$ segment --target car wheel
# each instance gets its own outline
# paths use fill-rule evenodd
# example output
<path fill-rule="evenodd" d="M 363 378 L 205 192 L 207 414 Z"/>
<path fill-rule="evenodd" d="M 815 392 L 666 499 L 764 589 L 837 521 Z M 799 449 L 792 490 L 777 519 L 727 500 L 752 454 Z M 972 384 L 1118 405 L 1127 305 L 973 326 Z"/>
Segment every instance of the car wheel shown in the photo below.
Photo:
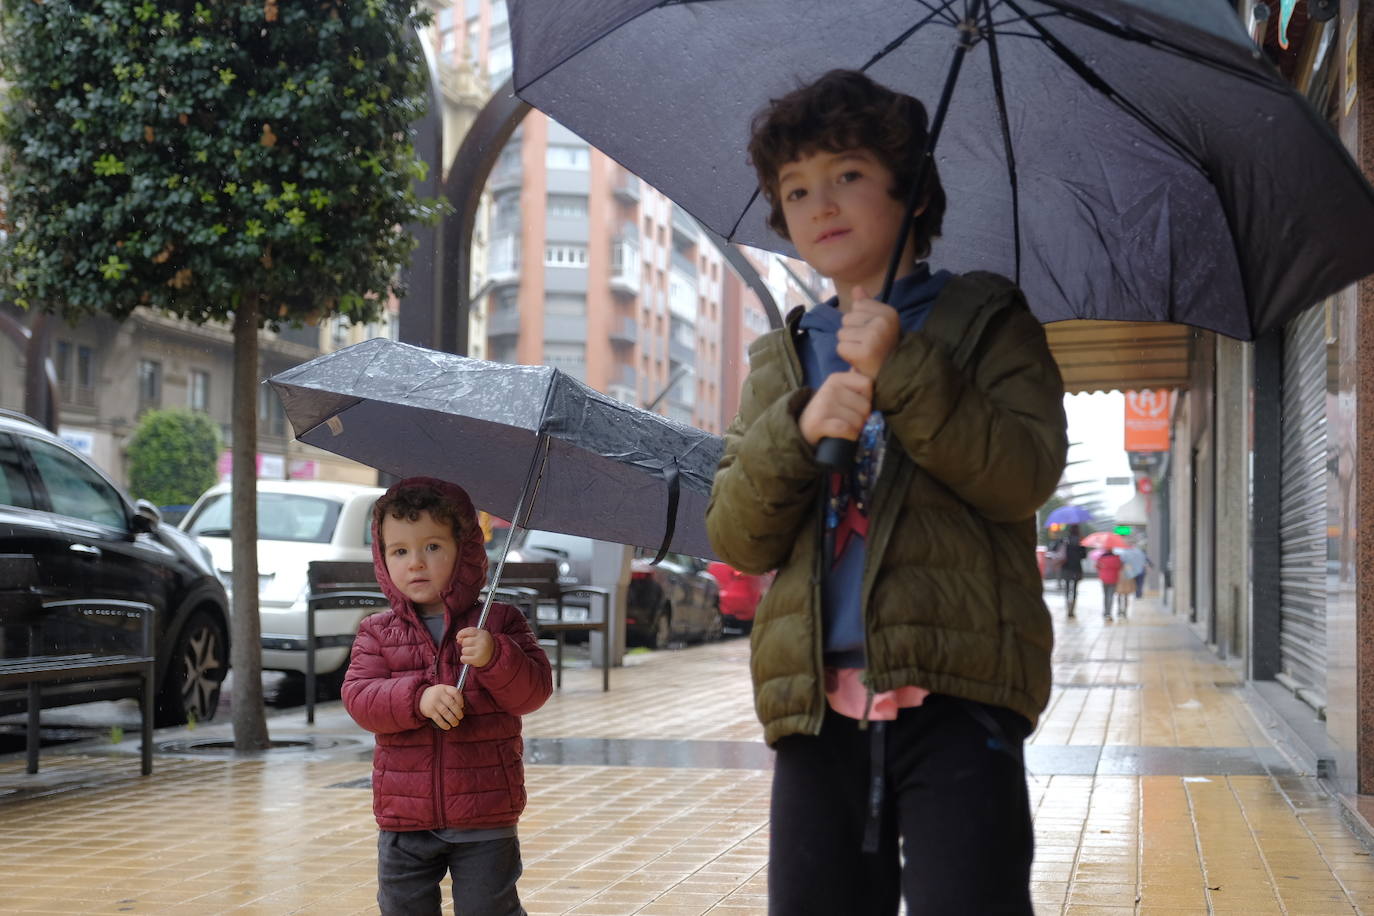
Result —
<path fill-rule="evenodd" d="M 221 686 L 228 669 L 227 641 L 223 628 L 204 611 L 196 611 L 189 616 L 177 638 L 159 699 L 157 719 L 159 726 L 174 725 L 190 722 L 205 722 L 213 719 L 218 706 Z"/>
<path fill-rule="evenodd" d="M 711 622 L 708 626 L 703 637 L 703 642 L 716 642 L 722 639 L 724 631 L 724 619 L 717 606 L 714 610 Z"/>
<path fill-rule="evenodd" d="M 651 634 L 651 640 L 652 648 L 656 650 L 668 649 L 671 639 L 672 626 L 671 613 L 671 606 L 665 602 L 660 607 L 654 618 Z"/>

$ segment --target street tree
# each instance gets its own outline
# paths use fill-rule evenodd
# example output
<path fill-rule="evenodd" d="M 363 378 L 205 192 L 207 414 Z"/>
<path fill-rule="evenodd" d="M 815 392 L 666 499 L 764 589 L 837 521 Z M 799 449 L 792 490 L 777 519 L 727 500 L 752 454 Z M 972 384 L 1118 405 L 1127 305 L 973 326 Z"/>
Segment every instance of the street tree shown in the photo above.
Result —
<path fill-rule="evenodd" d="M 412 0 L 3 0 L 0 53 L 8 88 L 0 139 L 8 151 L 6 235 L 0 254 L 5 291 L 22 306 L 59 312 L 70 320 L 101 313 L 122 319 L 141 306 L 197 321 L 230 321 L 234 340 L 233 415 L 233 721 L 236 749 L 251 750 L 269 746 L 263 705 L 257 589 L 255 459 L 259 329 L 341 315 L 354 322 L 375 320 L 388 294 L 401 294 L 397 278 L 415 243 L 400 227 L 437 218 L 439 203 L 416 198 L 411 183 L 425 175 L 407 129 L 425 109 L 426 76 L 414 30 L 428 19 Z"/>
<path fill-rule="evenodd" d="M 127 448 L 129 490 L 134 497 L 148 500 L 156 505 L 187 505 L 218 481 L 217 463 L 220 447 L 218 428 L 204 413 L 183 409 L 149 410 L 141 417 Z"/>

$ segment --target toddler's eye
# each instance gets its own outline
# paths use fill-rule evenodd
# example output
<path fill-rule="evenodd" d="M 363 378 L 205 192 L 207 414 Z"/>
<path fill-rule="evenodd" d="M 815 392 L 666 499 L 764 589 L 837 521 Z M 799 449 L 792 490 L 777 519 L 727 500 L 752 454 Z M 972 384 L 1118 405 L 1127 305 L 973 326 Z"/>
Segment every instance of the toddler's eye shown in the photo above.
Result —
<path fill-rule="evenodd" d="M 432 543 L 427 546 L 427 550 L 431 552 L 436 552 L 440 550 L 440 545 L 436 543 Z"/>
<path fill-rule="evenodd" d="M 850 170 L 841 174 L 838 179 L 839 183 L 847 183 L 858 179 L 862 177 L 862 173 L 857 170 Z"/>
<path fill-rule="evenodd" d="M 798 201 L 804 197 L 806 193 L 804 189 L 796 188 L 784 194 L 784 200 L 792 202 Z"/>

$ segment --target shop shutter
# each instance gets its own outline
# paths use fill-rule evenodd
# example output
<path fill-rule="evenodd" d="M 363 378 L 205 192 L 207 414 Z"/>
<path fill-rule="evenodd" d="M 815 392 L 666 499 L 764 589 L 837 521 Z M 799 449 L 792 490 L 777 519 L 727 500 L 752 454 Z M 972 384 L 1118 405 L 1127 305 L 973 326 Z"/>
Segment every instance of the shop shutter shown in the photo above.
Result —
<path fill-rule="evenodd" d="M 1325 708 L 1326 674 L 1326 448 L 1326 350 L 1325 307 L 1317 306 L 1306 311 L 1288 324 L 1284 331 L 1280 505 L 1280 624 L 1281 680 L 1319 711 Z"/>

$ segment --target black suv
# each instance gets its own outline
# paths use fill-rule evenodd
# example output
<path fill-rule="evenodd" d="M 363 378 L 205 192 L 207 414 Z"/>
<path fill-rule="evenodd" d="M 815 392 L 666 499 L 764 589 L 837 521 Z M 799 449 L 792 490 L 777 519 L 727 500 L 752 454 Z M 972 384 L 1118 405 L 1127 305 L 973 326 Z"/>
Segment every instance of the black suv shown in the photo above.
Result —
<path fill-rule="evenodd" d="M 228 600 L 207 553 L 194 539 L 160 520 L 157 508 L 141 499 L 136 506 L 101 471 L 54 435 L 23 414 L 0 409 L 0 554 L 35 557 L 41 595 L 45 603 L 118 600 L 146 603 L 154 608 L 158 683 L 156 719 L 160 726 L 213 718 L 228 665 Z M 127 689 L 88 681 L 44 689 L 44 706 L 69 705 L 130 695 Z M 0 714 L 12 714 L 26 708 L 24 688 L 0 691 Z"/>

